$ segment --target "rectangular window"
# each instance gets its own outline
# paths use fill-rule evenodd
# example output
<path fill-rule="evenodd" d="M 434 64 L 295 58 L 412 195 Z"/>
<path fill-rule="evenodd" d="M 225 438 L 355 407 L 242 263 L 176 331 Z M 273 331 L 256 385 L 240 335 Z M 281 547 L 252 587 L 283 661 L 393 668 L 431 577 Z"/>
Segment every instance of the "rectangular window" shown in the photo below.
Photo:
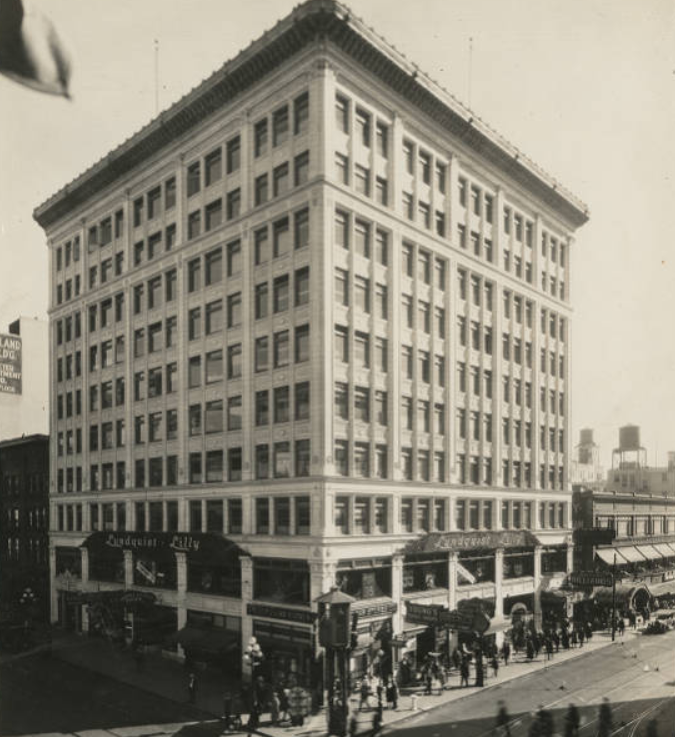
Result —
<path fill-rule="evenodd" d="M 296 187 L 305 184 L 309 179 L 309 152 L 305 151 L 294 158 L 294 184 Z"/>
<path fill-rule="evenodd" d="M 254 189 L 255 207 L 264 204 L 268 201 L 269 195 L 268 174 L 264 173 L 255 179 Z"/>
<path fill-rule="evenodd" d="M 273 137 L 273 146 L 276 147 L 283 144 L 288 139 L 289 131 L 289 115 L 288 106 L 283 106 L 283 107 L 274 112 L 272 117 Z"/>
<path fill-rule="evenodd" d="M 290 360 L 290 340 L 289 331 L 285 330 L 274 334 L 274 367 L 278 368 L 289 365 Z"/>
<path fill-rule="evenodd" d="M 257 158 L 263 155 L 267 152 L 268 144 L 268 122 L 266 118 L 255 123 L 254 132 L 254 153 L 256 158 Z"/>

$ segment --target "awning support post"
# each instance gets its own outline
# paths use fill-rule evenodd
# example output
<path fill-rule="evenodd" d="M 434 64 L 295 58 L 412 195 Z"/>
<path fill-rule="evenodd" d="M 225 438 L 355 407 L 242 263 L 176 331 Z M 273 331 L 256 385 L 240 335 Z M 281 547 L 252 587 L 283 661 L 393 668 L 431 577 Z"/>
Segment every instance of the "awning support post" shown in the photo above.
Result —
<path fill-rule="evenodd" d="M 615 641 L 616 619 L 616 553 L 614 553 L 614 557 L 612 569 L 612 624 L 611 622 L 612 629 L 611 638 L 613 643 Z"/>

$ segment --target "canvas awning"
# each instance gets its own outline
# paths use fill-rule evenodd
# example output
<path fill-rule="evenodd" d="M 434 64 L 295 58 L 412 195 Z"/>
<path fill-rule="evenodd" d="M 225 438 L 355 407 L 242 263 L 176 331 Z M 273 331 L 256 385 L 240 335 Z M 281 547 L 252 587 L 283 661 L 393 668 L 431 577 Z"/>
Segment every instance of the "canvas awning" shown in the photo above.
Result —
<path fill-rule="evenodd" d="M 635 563 L 642 563 L 646 560 L 645 556 L 640 553 L 637 547 L 633 546 L 623 546 L 625 547 L 616 548 L 616 551 L 624 557 L 628 562 Z"/>
<path fill-rule="evenodd" d="M 673 551 L 673 555 L 675 555 L 675 543 L 666 543 L 667 546 Z"/>
<path fill-rule="evenodd" d="M 670 580 L 672 581 L 667 581 L 656 584 L 650 584 L 649 588 L 652 595 L 657 597 L 669 594 L 675 595 L 675 580 Z"/>
<path fill-rule="evenodd" d="M 662 558 L 661 553 L 652 545 L 647 544 L 643 545 L 639 545 L 638 550 L 650 560 L 658 560 Z"/>
<path fill-rule="evenodd" d="M 537 539 L 540 545 L 547 547 L 557 547 L 569 544 L 572 538 L 570 531 L 562 531 L 560 532 L 539 532 L 535 533 Z"/>
<path fill-rule="evenodd" d="M 616 561 L 617 565 L 624 565 L 627 561 L 613 548 L 596 548 L 596 554 L 602 561 L 611 566 L 614 565 L 614 560 L 615 552 L 617 553 L 616 557 Z"/>
<path fill-rule="evenodd" d="M 658 551 L 660 555 L 666 558 L 673 557 L 675 556 L 675 551 L 668 544 L 664 543 L 655 543 L 651 545 Z"/>
<path fill-rule="evenodd" d="M 489 626 L 484 635 L 488 635 L 506 631 L 513 628 L 513 624 L 510 618 L 493 618 L 490 622 Z"/>

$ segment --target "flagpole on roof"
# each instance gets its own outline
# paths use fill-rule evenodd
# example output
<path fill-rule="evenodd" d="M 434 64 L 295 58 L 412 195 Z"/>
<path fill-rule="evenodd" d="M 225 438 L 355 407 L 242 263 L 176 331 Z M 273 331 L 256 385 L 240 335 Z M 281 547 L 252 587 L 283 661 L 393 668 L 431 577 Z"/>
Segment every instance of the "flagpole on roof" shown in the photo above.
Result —
<path fill-rule="evenodd" d="M 159 111 L 159 42 L 156 38 L 154 41 L 154 72 L 155 94 L 155 115 L 157 115 Z"/>

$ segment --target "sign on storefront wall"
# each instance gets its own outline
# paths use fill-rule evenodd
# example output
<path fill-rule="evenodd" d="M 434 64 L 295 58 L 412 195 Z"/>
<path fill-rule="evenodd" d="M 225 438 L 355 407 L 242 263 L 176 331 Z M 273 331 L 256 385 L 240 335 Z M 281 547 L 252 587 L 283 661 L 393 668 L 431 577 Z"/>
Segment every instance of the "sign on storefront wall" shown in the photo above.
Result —
<path fill-rule="evenodd" d="M 590 571 L 576 571 L 569 574 L 569 582 L 574 586 L 612 586 L 612 576 L 610 573 L 606 573 Z"/>
<path fill-rule="evenodd" d="M 307 624 L 312 624 L 317 615 L 315 612 L 297 610 L 289 608 L 264 605 L 264 604 L 249 603 L 247 606 L 247 614 L 253 616 L 257 616 L 286 621 Z"/>
<path fill-rule="evenodd" d="M 360 604 L 352 605 L 352 612 L 360 619 L 371 618 L 390 615 L 397 611 L 397 606 L 396 602 L 391 601 L 378 604 L 361 606 Z"/>
<path fill-rule="evenodd" d="M 0 334 L 0 393 L 18 395 L 22 395 L 22 340 L 19 336 L 12 335 Z"/>

